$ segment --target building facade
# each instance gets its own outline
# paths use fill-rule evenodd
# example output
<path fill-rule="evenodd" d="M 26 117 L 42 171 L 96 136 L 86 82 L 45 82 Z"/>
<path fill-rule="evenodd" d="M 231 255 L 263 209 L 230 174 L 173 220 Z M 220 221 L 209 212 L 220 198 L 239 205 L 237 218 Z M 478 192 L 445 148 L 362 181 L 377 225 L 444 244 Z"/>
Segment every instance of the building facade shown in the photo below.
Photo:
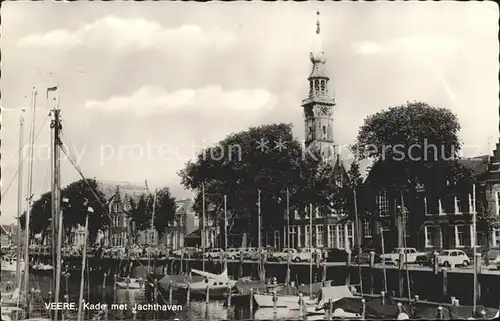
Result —
<path fill-rule="evenodd" d="M 98 187 L 104 194 L 108 202 L 108 213 L 110 217 L 110 227 L 103 234 L 103 244 L 106 246 L 117 246 L 124 247 L 136 240 L 135 229 L 129 217 L 129 211 L 132 209 L 130 204 L 131 200 L 138 201 L 141 195 L 147 192 L 146 187 L 138 184 L 132 184 L 128 182 L 115 182 L 97 181 Z"/>
<path fill-rule="evenodd" d="M 198 227 L 198 221 L 193 208 L 194 203 L 192 199 L 188 198 L 183 200 L 178 200 L 175 202 L 176 206 L 175 219 L 168 226 L 166 230 L 162 235 L 159 244 L 164 245 L 169 248 L 176 250 L 186 246 L 185 243 L 186 236 L 195 231 Z M 158 238 L 157 231 L 149 231 L 149 239 L 155 243 L 154 238 Z"/>
<path fill-rule="evenodd" d="M 472 171 L 478 183 L 473 187 L 472 185 L 448 188 L 446 193 L 440 197 L 430 196 L 423 185 L 417 186 L 416 200 L 411 200 L 408 194 L 404 192 L 399 195 L 390 195 L 387 190 L 376 190 L 374 218 L 363 221 L 363 236 L 365 246 L 378 248 L 382 238 L 387 252 L 397 246 L 401 246 L 401 235 L 406 241 L 406 246 L 428 251 L 459 248 L 467 250 L 472 248 L 474 242 L 479 248 L 496 247 L 500 245 L 500 232 L 497 227 L 490 233 L 476 221 L 476 235 L 474 240 L 473 226 L 474 196 L 477 203 L 483 204 L 484 208 L 494 213 L 500 222 L 500 173 L 496 153 L 496 157 L 482 156 L 460 160 L 461 164 Z M 407 204 L 414 201 L 410 210 L 401 210 L 402 203 Z M 402 223 L 397 225 L 395 215 L 402 215 Z M 381 229 L 383 233 L 383 238 L 380 233 Z"/>

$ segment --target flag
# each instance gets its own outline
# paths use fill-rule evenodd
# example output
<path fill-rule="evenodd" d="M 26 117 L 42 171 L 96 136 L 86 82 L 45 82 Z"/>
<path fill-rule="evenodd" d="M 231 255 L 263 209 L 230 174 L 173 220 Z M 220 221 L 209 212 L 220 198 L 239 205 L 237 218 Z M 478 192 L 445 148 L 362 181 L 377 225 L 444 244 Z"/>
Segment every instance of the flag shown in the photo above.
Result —
<path fill-rule="evenodd" d="M 49 91 L 50 92 L 55 91 L 59 88 L 56 86 L 52 87 L 47 88 L 46 95 L 47 100 L 48 98 Z"/>

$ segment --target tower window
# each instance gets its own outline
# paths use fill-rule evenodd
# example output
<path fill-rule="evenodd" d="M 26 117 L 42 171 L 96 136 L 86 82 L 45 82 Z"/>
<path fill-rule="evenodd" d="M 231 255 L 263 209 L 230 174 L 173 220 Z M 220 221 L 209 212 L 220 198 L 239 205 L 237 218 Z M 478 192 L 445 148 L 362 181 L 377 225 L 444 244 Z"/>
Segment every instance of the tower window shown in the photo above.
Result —
<path fill-rule="evenodd" d="M 311 138 L 312 138 L 312 126 L 309 126 L 309 130 L 308 137 Z"/>
<path fill-rule="evenodd" d="M 315 91 L 318 92 L 319 92 L 319 81 L 317 80 L 313 81 L 315 82 Z"/>
<path fill-rule="evenodd" d="M 326 126 L 322 126 L 323 134 L 323 139 L 327 139 L 327 135 Z"/>
<path fill-rule="evenodd" d="M 325 93 L 325 86 L 326 88 L 325 84 L 326 82 L 325 80 L 321 80 L 321 92 L 324 93 Z"/>

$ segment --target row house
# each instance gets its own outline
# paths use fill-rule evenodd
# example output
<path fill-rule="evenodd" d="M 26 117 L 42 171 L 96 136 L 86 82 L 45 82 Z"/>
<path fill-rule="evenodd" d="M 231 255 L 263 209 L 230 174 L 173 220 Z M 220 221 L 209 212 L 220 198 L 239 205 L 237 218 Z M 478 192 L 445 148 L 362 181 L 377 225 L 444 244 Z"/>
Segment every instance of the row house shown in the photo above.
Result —
<path fill-rule="evenodd" d="M 174 250 L 185 247 L 185 237 L 190 234 L 198 228 L 196 215 L 193 209 L 193 200 L 189 198 L 182 200 L 177 200 L 175 203 L 175 213 L 174 220 L 168 224 L 167 228 L 162 234 L 160 239 L 158 239 L 158 233 L 155 229 L 151 230 L 149 229 L 145 231 L 145 244 L 160 244 Z"/>
<path fill-rule="evenodd" d="M 185 237 L 185 245 L 187 246 L 203 248 L 207 249 L 210 248 L 223 247 L 223 242 L 220 242 L 222 233 L 223 226 L 221 227 L 216 217 L 220 217 L 220 212 L 218 216 L 215 212 L 217 207 L 210 205 L 207 208 L 205 215 L 205 223 L 202 218 L 200 218 L 198 214 L 195 214 L 194 221 L 194 230 Z"/>
<path fill-rule="evenodd" d="M 138 201 L 142 194 L 147 192 L 145 186 L 138 185 L 127 182 L 117 182 L 97 181 L 99 190 L 103 192 L 108 202 L 108 213 L 110 216 L 110 228 L 104 232 L 102 243 L 106 246 L 116 246 L 125 247 L 136 239 L 135 230 L 131 223 L 128 212 L 132 209 L 130 204 L 131 200 Z"/>
<path fill-rule="evenodd" d="M 458 248 L 469 249 L 474 240 L 472 219 L 473 207 L 473 186 L 469 185 L 458 188 L 449 188 L 447 193 L 439 197 L 434 197 L 426 193 L 425 186 L 417 186 L 417 196 L 414 204 L 410 206 L 413 212 L 403 211 L 403 217 L 399 222 L 394 217 L 394 213 L 400 210 L 396 207 L 401 205 L 401 197 L 396 197 L 391 203 L 386 189 L 377 191 L 375 200 L 376 208 L 376 219 L 368 219 L 363 221 L 363 237 L 365 246 L 373 246 L 373 241 L 380 242 L 380 228 L 384 234 L 386 250 L 401 245 L 402 236 L 406 236 L 406 246 L 415 247 L 429 251 L 444 249 Z M 483 156 L 459 160 L 463 165 L 472 170 L 478 182 L 475 188 L 476 202 L 482 204 L 500 218 L 500 171 L 494 171 L 495 161 L 488 156 Z M 477 227 L 476 245 L 480 247 L 495 246 L 500 246 L 500 234 L 498 229 L 494 230 L 488 238 L 488 232 Z M 406 205 L 411 201 L 403 191 L 402 198 Z M 378 235 L 377 240 L 372 240 L 372 235 Z"/>
<path fill-rule="evenodd" d="M 355 230 L 354 223 L 344 219 L 347 212 L 346 208 L 340 208 L 336 209 L 331 213 L 322 213 L 318 207 L 315 206 L 311 225 L 310 212 L 310 208 L 305 208 L 301 216 L 297 210 L 294 210 L 294 215 L 290 219 L 288 226 L 288 232 L 286 226 L 281 230 L 276 230 L 266 233 L 265 238 L 265 244 L 269 246 L 276 247 L 305 248 L 310 246 L 312 241 L 312 247 L 319 248 L 330 248 L 343 249 L 347 250 L 353 248 L 355 244 Z M 337 186 L 341 187 L 344 183 L 348 181 L 348 175 L 342 162 L 338 156 L 334 168 Z"/>

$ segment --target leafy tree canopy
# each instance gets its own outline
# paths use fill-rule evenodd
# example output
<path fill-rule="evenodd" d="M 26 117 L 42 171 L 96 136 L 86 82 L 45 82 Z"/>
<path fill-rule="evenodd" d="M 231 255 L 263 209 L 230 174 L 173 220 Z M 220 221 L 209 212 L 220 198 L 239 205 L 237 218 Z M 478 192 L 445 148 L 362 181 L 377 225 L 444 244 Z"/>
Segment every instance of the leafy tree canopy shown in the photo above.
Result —
<path fill-rule="evenodd" d="M 323 166 L 319 154 L 304 149 L 299 141 L 293 138 L 291 124 L 273 124 L 253 128 L 237 133 L 232 134 L 213 146 L 200 152 L 195 161 L 190 161 L 179 174 L 185 187 L 196 191 L 195 210 L 202 214 L 202 186 L 204 186 L 206 209 L 214 209 L 206 212 L 207 215 L 219 217 L 223 214 L 223 201 L 226 194 L 228 216 L 234 225 L 243 230 L 248 230 L 252 236 L 257 235 L 257 202 L 259 189 L 263 227 L 283 226 L 286 210 L 286 192 L 288 188 L 290 200 L 290 214 L 293 215 L 293 210 L 298 208 L 299 214 L 304 215 L 308 204 L 316 204 L 324 207 L 331 206 L 331 199 L 337 190 L 334 180 L 332 165 Z M 279 143 L 284 142 L 284 146 Z"/>
<path fill-rule="evenodd" d="M 414 188 L 418 182 L 423 184 L 428 192 L 439 193 L 450 183 L 457 184 L 471 179 L 471 173 L 458 162 L 458 157 L 462 146 L 458 136 L 460 125 L 456 116 L 448 109 L 433 107 L 423 102 L 408 102 L 407 104 L 390 108 L 367 117 L 359 131 L 355 143 L 351 148 L 352 152 L 360 159 L 372 159 L 374 163 L 370 172 L 371 183 L 381 187 L 398 189 L 403 186 Z"/>

